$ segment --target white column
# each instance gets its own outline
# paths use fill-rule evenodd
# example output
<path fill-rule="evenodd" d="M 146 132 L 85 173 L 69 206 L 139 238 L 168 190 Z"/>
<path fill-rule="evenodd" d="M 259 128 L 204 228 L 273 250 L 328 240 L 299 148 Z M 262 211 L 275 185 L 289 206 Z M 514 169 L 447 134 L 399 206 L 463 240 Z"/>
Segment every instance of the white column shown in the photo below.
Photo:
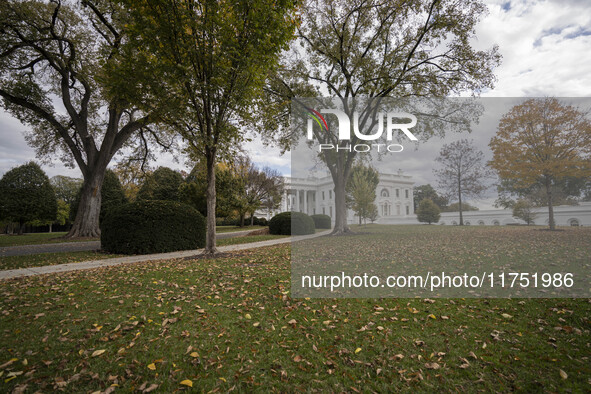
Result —
<path fill-rule="evenodd" d="M 300 212 L 300 192 L 297 188 L 296 190 L 296 205 L 294 211 Z"/>
<path fill-rule="evenodd" d="M 304 208 L 303 212 L 307 214 L 308 214 L 308 208 L 307 193 L 308 195 L 307 190 L 305 190 L 303 191 L 304 195 Z"/>
<path fill-rule="evenodd" d="M 288 201 L 289 195 L 287 191 L 288 190 L 284 190 L 283 192 L 282 205 L 282 212 L 284 212 L 288 210 Z"/>

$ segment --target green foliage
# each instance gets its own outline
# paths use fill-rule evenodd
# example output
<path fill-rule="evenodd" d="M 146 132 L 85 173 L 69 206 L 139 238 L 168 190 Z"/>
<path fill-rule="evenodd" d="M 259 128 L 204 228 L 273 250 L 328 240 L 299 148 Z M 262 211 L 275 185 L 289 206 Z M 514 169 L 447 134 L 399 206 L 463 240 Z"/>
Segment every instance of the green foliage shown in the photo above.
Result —
<path fill-rule="evenodd" d="M 42 169 L 35 162 L 30 162 L 26 164 L 12 169 L 5 174 L 0 181 L 0 218 L 19 223 L 21 228 L 24 223 L 36 220 L 43 222 L 51 222 L 56 219 L 57 211 L 57 202 L 54 190 L 50 183 L 49 179 Z"/>
<path fill-rule="evenodd" d="M 268 226 L 268 220 L 265 218 L 254 217 L 252 223 L 252 225 L 259 226 Z"/>
<path fill-rule="evenodd" d="M 57 210 L 56 223 L 60 225 L 64 225 L 69 221 L 70 213 L 70 205 L 62 200 L 60 199 L 58 200 L 57 201 Z"/>
<path fill-rule="evenodd" d="M 445 209 L 448 203 L 447 198 L 440 196 L 434 188 L 429 184 L 421 185 L 414 188 L 414 207 L 415 211 L 417 210 L 421 201 L 425 199 L 429 199 L 437 205 L 441 210 Z"/>
<path fill-rule="evenodd" d="M 226 218 L 235 216 L 237 190 L 240 186 L 239 181 L 231 170 L 225 164 L 218 164 L 215 169 L 216 179 L 216 216 Z M 185 181 L 179 188 L 179 195 L 180 201 L 189 205 L 195 208 L 205 216 L 207 216 L 207 199 L 206 194 L 207 186 L 206 171 L 203 161 L 197 163 Z M 231 225 L 235 225 L 237 220 L 233 219 Z"/>
<path fill-rule="evenodd" d="M 72 204 L 76 199 L 79 191 L 83 184 L 83 180 L 78 178 L 73 178 L 65 176 L 60 175 L 56 175 L 50 179 L 52 185 L 56 194 L 56 198 L 63 201 L 68 204 Z"/>
<path fill-rule="evenodd" d="M 312 220 L 313 219 L 315 226 L 316 229 L 330 229 L 332 226 L 331 220 L 330 216 L 321 214 L 314 214 L 316 215 L 311 215 Z"/>
<path fill-rule="evenodd" d="M 363 219 L 367 219 L 374 203 L 376 196 L 376 189 L 379 182 L 379 173 L 373 168 L 357 164 L 351 169 L 350 178 L 346 186 L 347 200 L 347 204 L 356 214 L 359 218 L 359 223 Z"/>
<path fill-rule="evenodd" d="M 101 191 L 101 209 L 99 219 L 101 222 L 105 216 L 110 210 L 128 202 L 127 198 L 117 175 L 111 170 L 106 170 Z M 78 193 L 75 198 L 69 209 L 69 215 L 70 221 L 74 221 L 78 210 L 82 189 L 79 189 Z"/>
<path fill-rule="evenodd" d="M 156 139 L 148 125 L 159 119 L 159 104 L 173 101 L 166 94 L 175 94 L 166 87 L 156 69 L 148 68 L 146 59 L 159 59 L 148 53 L 127 35 L 129 10 L 118 1 L 65 1 L 5 0 L 0 2 L 0 93 L 4 109 L 28 127 L 25 137 L 29 145 L 35 148 L 37 156 L 50 161 L 57 158 L 69 165 L 77 165 L 84 177 L 86 191 L 99 187 L 107 165 L 123 146 L 132 154 L 145 156 L 146 142 Z M 85 193 L 80 210 L 82 214 L 75 221 L 69 236 L 92 236 L 98 234 L 99 208 L 95 196 Z M 134 145 L 132 141 L 141 131 L 143 144 Z M 158 141 L 166 140 L 165 133 L 158 133 Z"/>
<path fill-rule="evenodd" d="M 309 216 L 300 212 L 284 212 L 274 216 L 269 222 L 269 230 L 270 234 L 281 235 L 296 235 L 313 234 L 315 231 L 315 224 L 313 219 Z"/>
<path fill-rule="evenodd" d="M 103 248 L 111 253 L 132 254 L 143 254 L 167 252 L 202 248 L 205 244 L 206 223 L 203 215 L 188 205 L 171 201 L 147 200 L 140 200 L 116 207 L 106 216 L 101 224 L 101 243 Z"/>
<path fill-rule="evenodd" d="M 512 215 L 517 218 L 521 219 L 527 223 L 527 225 L 533 224 L 536 217 L 537 217 L 537 213 L 533 211 L 534 206 L 532 202 L 528 200 L 522 199 L 514 203 L 513 208 Z"/>
<path fill-rule="evenodd" d="M 441 211 L 446 212 L 459 212 L 459 203 L 456 202 L 451 204 Z M 462 210 L 463 212 L 470 211 L 477 211 L 480 209 L 479 208 L 469 204 L 465 202 L 462 202 Z"/>
<path fill-rule="evenodd" d="M 150 200 L 180 201 L 179 188 L 183 182 L 183 178 L 180 173 L 167 167 L 160 167 L 147 176 L 144 181 L 137 194 L 137 199 Z"/>
<path fill-rule="evenodd" d="M 431 224 L 432 223 L 437 223 L 440 218 L 440 209 L 432 200 L 428 199 L 423 199 L 420 203 L 418 208 L 416 212 L 417 216 L 419 222 Z"/>

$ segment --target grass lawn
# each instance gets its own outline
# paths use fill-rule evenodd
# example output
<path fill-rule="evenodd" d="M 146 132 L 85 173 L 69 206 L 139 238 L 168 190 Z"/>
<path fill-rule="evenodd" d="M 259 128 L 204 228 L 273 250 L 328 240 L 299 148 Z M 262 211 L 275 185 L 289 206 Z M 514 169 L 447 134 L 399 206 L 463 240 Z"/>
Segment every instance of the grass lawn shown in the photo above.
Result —
<path fill-rule="evenodd" d="M 40 254 L 17 256 L 0 257 L 0 270 L 16 269 L 20 268 L 37 267 L 50 265 L 54 265 L 70 263 L 74 263 L 93 260 L 105 259 L 124 256 L 123 255 L 111 254 L 98 251 L 77 251 L 73 252 L 45 253 Z"/>
<path fill-rule="evenodd" d="M 255 225 L 253 226 L 246 226 L 242 227 L 236 226 L 216 226 L 216 233 L 236 232 L 237 231 L 252 231 L 262 229 L 267 227 L 265 226 L 261 226 Z"/>
<path fill-rule="evenodd" d="M 356 391 L 460 391 L 585 392 L 591 390 L 591 299 L 294 299 L 290 297 L 290 244 L 235 253 L 216 259 L 171 260 L 3 281 L 0 302 L 2 321 L 0 332 L 0 392 L 26 388 L 27 392 L 57 390 L 83 392 L 118 389 L 125 392 L 149 389 L 164 393 L 192 387 L 200 391 Z M 447 227 L 449 247 L 469 242 Z"/>
<path fill-rule="evenodd" d="M 271 240 L 275 239 L 279 239 L 289 237 L 285 235 L 274 235 L 267 234 L 263 235 L 256 235 L 236 237 L 231 238 L 219 239 L 216 240 L 216 246 L 223 246 L 239 244 L 250 243 Z"/>
<path fill-rule="evenodd" d="M 21 235 L 0 235 L 0 247 L 28 245 L 52 243 L 75 242 L 95 241 L 100 239 L 96 238 L 65 239 L 64 240 L 63 236 L 67 234 L 66 232 L 55 232 L 51 233 L 29 233 Z"/>

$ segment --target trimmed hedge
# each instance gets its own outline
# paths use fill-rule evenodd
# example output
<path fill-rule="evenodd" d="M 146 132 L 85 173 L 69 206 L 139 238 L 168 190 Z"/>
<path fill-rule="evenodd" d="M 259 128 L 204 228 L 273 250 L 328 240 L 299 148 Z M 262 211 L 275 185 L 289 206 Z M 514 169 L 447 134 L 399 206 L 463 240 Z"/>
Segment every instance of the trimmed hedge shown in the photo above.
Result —
<path fill-rule="evenodd" d="M 314 222 L 316 230 L 317 229 L 331 229 L 332 225 L 330 216 L 321 214 L 316 214 L 311 216 Z"/>
<path fill-rule="evenodd" d="M 254 217 L 253 225 L 262 226 L 266 226 L 268 225 L 268 221 L 266 218 L 262 218 Z M 249 221 L 250 224 L 250 219 L 248 219 Z"/>
<path fill-rule="evenodd" d="M 273 217 L 269 222 L 269 230 L 270 234 L 285 235 L 298 235 L 313 234 L 315 230 L 314 222 L 311 217 L 303 213 L 297 212 L 283 212 Z"/>
<path fill-rule="evenodd" d="M 101 224 L 101 240 L 102 248 L 110 253 L 129 254 L 145 254 L 197 249 L 205 246 L 206 228 L 206 220 L 199 212 L 190 206 L 178 202 L 157 200 L 140 200 L 113 208 L 105 217 Z"/>

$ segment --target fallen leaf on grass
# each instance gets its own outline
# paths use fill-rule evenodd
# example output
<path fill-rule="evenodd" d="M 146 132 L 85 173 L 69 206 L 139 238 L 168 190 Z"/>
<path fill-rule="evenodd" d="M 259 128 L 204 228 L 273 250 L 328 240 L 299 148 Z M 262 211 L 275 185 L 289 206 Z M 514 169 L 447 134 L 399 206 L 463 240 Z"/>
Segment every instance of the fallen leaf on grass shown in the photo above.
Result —
<path fill-rule="evenodd" d="M 432 363 L 426 363 L 425 366 L 427 369 L 431 369 L 435 370 L 440 369 L 440 365 L 438 363 L 434 362 Z"/>
<path fill-rule="evenodd" d="M 560 368 L 559 373 L 561 378 L 566 380 L 568 378 L 568 374 L 564 371 L 561 369 Z"/>
<path fill-rule="evenodd" d="M 156 368 L 155 364 L 153 363 L 150 364 L 146 367 L 151 370 L 155 370 Z"/>
<path fill-rule="evenodd" d="M 181 381 L 180 384 L 185 386 L 192 387 L 193 387 L 193 384 L 191 380 L 186 379 L 186 380 Z"/>
<path fill-rule="evenodd" d="M 99 349 L 101 350 L 96 350 L 92 353 L 91 357 L 96 357 L 102 355 L 107 350 L 103 349 Z"/>

